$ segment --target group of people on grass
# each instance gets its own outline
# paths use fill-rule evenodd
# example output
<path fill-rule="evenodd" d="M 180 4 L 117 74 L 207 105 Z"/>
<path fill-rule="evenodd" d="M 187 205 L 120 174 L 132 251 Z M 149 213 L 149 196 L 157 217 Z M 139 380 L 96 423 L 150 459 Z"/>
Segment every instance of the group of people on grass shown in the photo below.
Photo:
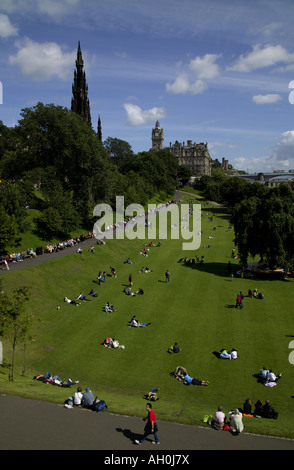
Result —
<path fill-rule="evenodd" d="M 244 426 L 242 420 L 242 410 L 236 409 L 228 413 L 228 421 L 220 406 L 210 423 L 213 429 L 223 429 L 225 425 L 232 433 L 236 435 L 243 431 Z M 190 375 L 184 367 L 179 366 L 170 374 L 185 385 L 192 385 L 209 386 L 209 381 L 205 380 L 201 380 Z M 236 359 L 239 357 L 235 347 L 229 351 L 224 349 L 215 354 L 222 359 Z M 124 346 L 119 344 L 119 342 L 113 338 L 106 338 L 103 343 L 106 348 L 113 348 L 124 349 Z M 262 414 L 256 414 L 258 403 L 257 401 L 253 416 L 269 417 L 270 413 L 265 411 L 270 408 L 269 402 L 262 406 Z M 138 321 L 135 314 L 130 321 L 129 326 L 138 328 L 150 325 L 150 323 L 142 323 Z M 236 308 L 243 309 L 243 300 L 244 296 L 241 291 L 237 296 L 236 301 Z M 143 251 L 139 253 L 149 257 L 151 247 L 156 246 L 151 242 L 143 247 Z M 131 273 L 129 279 L 129 287 L 123 290 L 128 295 L 134 296 L 135 293 L 132 292 L 133 280 Z M 170 354 L 174 353 L 178 353 L 180 349 L 177 342 L 167 350 Z M 276 382 L 281 376 L 281 374 L 277 377 L 270 376 L 272 371 L 268 371 L 266 382 Z M 106 274 L 100 272 L 98 276 L 99 285 L 106 279 Z M 105 307 L 106 312 L 116 311 L 108 302 Z M 143 267 L 138 273 L 146 273 L 150 272 L 149 267 Z M 169 282 L 170 278 L 170 274 L 167 269 L 165 275 L 165 282 Z M 110 267 L 111 272 L 111 276 L 116 278 L 117 274 L 114 268 Z M 261 298 L 256 289 L 251 296 L 256 298 Z M 133 264 L 129 257 L 124 263 Z M 143 289 L 138 289 L 137 294 L 143 294 Z M 246 403 L 246 410 L 248 411 L 250 403 Z M 84 298 L 78 297 L 78 300 L 91 300 Z M 68 301 L 66 302 L 78 304 L 74 301 Z M 204 255 L 200 261 L 204 262 Z M 251 412 L 245 413 L 243 414 L 251 415 Z M 273 413 L 277 417 L 277 412 Z M 102 282 L 102 274 L 104 278 Z M 196 262 L 199 262 L 198 257 Z M 244 410 L 245 412 L 245 403 Z"/>
<path fill-rule="evenodd" d="M 271 405 L 269 400 L 266 400 L 265 405 L 262 404 L 261 400 L 257 401 L 254 406 L 254 410 L 252 412 L 252 404 L 249 398 L 244 401 L 243 408 L 237 408 L 233 411 L 229 411 L 228 416 L 223 412 L 223 407 L 219 406 L 217 410 L 213 416 L 207 417 L 206 416 L 205 421 L 215 430 L 219 430 L 230 431 L 234 435 L 238 435 L 243 431 L 244 427 L 243 420 L 243 416 L 252 417 L 271 419 L 278 419 L 278 413 Z"/>
<path fill-rule="evenodd" d="M 281 373 L 278 375 L 275 374 L 272 370 L 273 369 L 267 369 L 266 367 L 262 367 L 264 368 L 260 369 L 258 376 L 257 374 L 258 382 L 259 382 L 266 386 L 270 387 L 274 387 L 281 378 L 282 377 L 282 373 Z"/>
<path fill-rule="evenodd" d="M 95 411 L 100 411 L 104 408 L 107 408 L 105 401 L 100 399 L 96 396 L 95 398 L 90 388 L 88 386 L 85 390 L 85 392 L 82 392 L 82 387 L 79 386 L 73 396 L 70 396 L 65 402 L 64 406 L 67 408 L 73 408 L 74 406 L 79 407 L 83 407 Z"/>

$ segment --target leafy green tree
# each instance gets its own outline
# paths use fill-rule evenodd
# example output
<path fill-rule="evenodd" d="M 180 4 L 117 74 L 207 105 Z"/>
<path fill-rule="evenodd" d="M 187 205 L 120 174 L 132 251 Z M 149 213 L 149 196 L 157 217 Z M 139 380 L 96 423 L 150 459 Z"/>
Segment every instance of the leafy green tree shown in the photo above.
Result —
<path fill-rule="evenodd" d="M 104 146 L 107 150 L 111 162 L 120 167 L 130 158 L 131 158 L 134 154 L 130 145 L 128 142 L 121 140 L 117 138 L 108 137 L 104 142 Z"/>
<path fill-rule="evenodd" d="M 12 358 L 10 379 L 14 380 L 15 354 L 17 345 L 26 341 L 28 335 L 31 327 L 32 326 L 33 316 L 31 312 L 25 309 L 25 304 L 30 300 L 30 292 L 28 286 L 23 286 L 14 290 L 12 294 L 9 295 L 1 290 L 0 295 L 0 334 L 12 344 Z"/>
<path fill-rule="evenodd" d="M 282 185 L 275 188 L 265 188 L 259 192 L 258 196 L 248 198 L 235 205 L 232 212 L 232 221 L 234 225 L 235 235 L 235 242 L 238 248 L 242 264 L 246 264 L 249 256 L 254 256 L 259 255 L 261 259 L 266 259 L 271 266 L 280 266 L 289 269 L 293 269 L 294 263 L 294 250 L 293 246 L 294 234 L 294 191 L 287 185 Z"/>
<path fill-rule="evenodd" d="M 94 198 L 93 189 L 97 181 L 100 182 L 100 175 L 107 161 L 107 153 L 93 129 L 77 114 L 63 107 L 38 103 L 35 107 L 23 109 L 21 113 L 22 118 L 19 122 L 19 134 L 21 138 L 21 144 L 16 157 L 18 164 L 18 176 L 20 177 L 24 174 L 36 175 L 37 169 L 44 181 L 47 169 L 51 168 L 52 181 L 57 180 L 61 182 L 63 190 L 72 192 L 72 203 L 79 211 L 82 206 L 83 210 L 82 216 L 84 221 L 88 219 L 90 207 L 93 210 Z"/>
<path fill-rule="evenodd" d="M 36 219 L 37 228 L 39 232 L 46 240 L 61 236 L 69 234 L 64 230 L 63 220 L 59 212 L 56 208 L 52 207 L 48 207 L 47 209 L 43 210 L 41 215 Z"/>
<path fill-rule="evenodd" d="M 6 253 L 8 247 L 13 246 L 16 242 L 17 235 L 18 231 L 16 220 L 14 215 L 10 215 L 6 212 L 4 207 L 0 205 L 0 253 Z"/>

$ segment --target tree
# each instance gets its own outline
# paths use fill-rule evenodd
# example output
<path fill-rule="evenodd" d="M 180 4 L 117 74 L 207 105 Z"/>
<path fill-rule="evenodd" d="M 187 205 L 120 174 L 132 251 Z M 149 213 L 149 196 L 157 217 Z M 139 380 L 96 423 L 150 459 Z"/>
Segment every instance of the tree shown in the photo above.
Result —
<path fill-rule="evenodd" d="M 10 380 L 14 379 L 15 356 L 16 346 L 20 343 L 25 342 L 31 327 L 33 319 L 32 313 L 25 310 L 25 304 L 30 300 L 30 292 L 28 286 L 23 286 L 14 290 L 12 295 L 9 295 L 1 290 L 0 297 L 0 335 L 7 339 L 12 344 L 12 358 Z"/>
<path fill-rule="evenodd" d="M 17 224 L 14 215 L 10 215 L 6 212 L 4 207 L 0 205 L 0 252 L 5 253 L 9 245 L 13 245 L 16 243 L 17 231 Z"/>
<path fill-rule="evenodd" d="M 80 215 L 84 223 L 89 219 L 89 215 L 96 202 L 93 190 L 100 181 L 100 174 L 107 162 L 107 153 L 93 129 L 77 114 L 64 107 L 38 103 L 35 107 L 22 109 L 18 132 L 21 142 L 17 150 L 17 155 L 13 155 L 14 169 L 17 165 L 17 178 L 22 178 L 24 174 L 28 177 L 38 174 L 42 177 L 41 184 L 46 180 L 47 171 L 50 167 L 51 181 L 55 180 L 60 182 L 65 193 L 71 192 L 72 204 L 80 211 Z M 6 169 L 10 163 L 6 161 Z"/>
<path fill-rule="evenodd" d="M 238 247 L 239 252 L 242 263 L 246 265 L 249 255 L 254 256 L 259 255 L 261 259 L 266 259 L 269 265 L 283 267 L 287 269 L 293 269 L 294 265 L 294 249 L 293 245 L 294 235 L 294 191 L 287 185 L 282 185 L 275 188 L 266 188 L 259 190 L 257 196 L 246 198 L 238 204 L 235 205 L 232 212 L 232 222 L 234 226 L 235 234 L 235 242 Z"/>
<path fill-rule="evenodd" d="M 104 146 L 107 150 L 109 155 L 110 160 L 116 165 L 120 167 L 130 158 L 134 155 L 134 154 L 130 145 L 128 142 L 121 140 L 117 138 L 108 137 L 104 142 Z"/>

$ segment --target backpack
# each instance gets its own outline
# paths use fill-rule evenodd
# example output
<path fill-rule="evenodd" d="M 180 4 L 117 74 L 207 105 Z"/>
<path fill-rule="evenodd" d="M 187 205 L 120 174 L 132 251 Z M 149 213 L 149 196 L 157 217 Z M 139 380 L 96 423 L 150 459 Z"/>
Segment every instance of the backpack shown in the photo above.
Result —
<path fill-rule="evenodd" d="M 104 409 L 105 408 L 107 408 L 107 406 L 104 400 L 102 400 L 96 399 L 94 402 L 92 407 L 93 411 L 94 411 L 98 412 Z M 99 401 L 96 401 L 97 400 Z"/>

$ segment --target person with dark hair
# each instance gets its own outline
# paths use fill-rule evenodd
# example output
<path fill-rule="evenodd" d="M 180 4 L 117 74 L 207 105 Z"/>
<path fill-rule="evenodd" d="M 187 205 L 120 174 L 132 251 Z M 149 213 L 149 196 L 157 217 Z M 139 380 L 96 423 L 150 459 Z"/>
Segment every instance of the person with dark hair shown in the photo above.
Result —
<path fill-rule="evenodd" d="M 169 353 L 178 353 L 180 352 L 180 348 L 177 342 L 175 342 L 174 345 L 171 346 L 168 350 Z"/>
<path fill-rule="evenodd" d="M 146 439 L 149 434 L 153 434 L 155 440 L 151 442 L 154 444 L 160 444 L 159 440 L 158 431 L 158 426 L 157 426 L 155 414 L 152 408 L 152 404 L 147 402 L 146 409 L 148 413 L 148 414 L 146 418 L 143 419 L 148 421 L 147 422 L 144 429 L 144 433 L 143 437 L 139 440 L 135 440 L 135 444 L 141 445 L 145 439 Z"/>
<path fill-rule="evenodd" d="M 262 409 L 262 417 L 264 418 L 273 419 L 277 419 L 278 417 L 278 413 L 270 404 L 269 400 L 266 400 L 266 402 Z"/>
<path fill-rule="evenodd" d="M 246 414 L 251 415 L 252 413 L 252 404 L 250 399 L 248 398 L 247 398 L 244 403 L 243 406 L 243 414 Z"/>
<path fill-rule="evenodd" d="M 253 414 L 253 415 L 258 417 L 262 417 L 263 413 L 263 406 L 261 401 L 259 400 L 257 400 L 257 401 L 254 406 L 255 406 L 255 408 Z"/>

